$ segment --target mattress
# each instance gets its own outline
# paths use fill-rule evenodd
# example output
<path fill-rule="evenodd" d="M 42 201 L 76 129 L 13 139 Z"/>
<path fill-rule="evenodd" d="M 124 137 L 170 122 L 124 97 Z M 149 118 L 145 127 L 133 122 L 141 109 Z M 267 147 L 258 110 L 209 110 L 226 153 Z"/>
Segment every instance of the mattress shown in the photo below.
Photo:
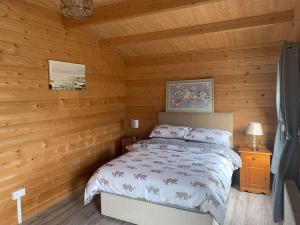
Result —
<path fill-rule="evenodd" d="M 239 156 L 232 149 L 219 145 L 206 143 L 188 142 L 182 140 L 170 139 L 148 139 L 133 145 L 129 146 L 129 153 L 111 161 L 98 169 L 90 179 L 85 190 L 85 204 L 89 203 L 95 194 L 105 192 L 165 205 L 187 209 L 201 213 L 208 213 L 212 215 L 220 225 L 222 225 L 225 219 L 227 199 L 231 184 L 231 179 L 233 171 L 241 166 L 241 161 Z"/>

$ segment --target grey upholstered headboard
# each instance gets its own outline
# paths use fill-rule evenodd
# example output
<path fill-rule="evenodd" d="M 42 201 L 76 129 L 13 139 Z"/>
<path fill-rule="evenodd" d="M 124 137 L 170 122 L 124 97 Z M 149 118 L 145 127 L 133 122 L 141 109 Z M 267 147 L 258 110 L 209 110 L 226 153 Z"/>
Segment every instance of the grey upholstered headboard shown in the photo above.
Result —
<path fill-rule="evenodd" d="M 193 113 L 173 112 L 160 112 L 158 118 L 158 123 L 160 124 L 164 124 L 179 125 L 188 126 L 194 128 L 200 127 L 203 128 L 211 128 L 225 130 L 229 131 L 233 134 L 233 113 Z M 231 146 L 233 146 L 233 136 L 231 139 Z"/>

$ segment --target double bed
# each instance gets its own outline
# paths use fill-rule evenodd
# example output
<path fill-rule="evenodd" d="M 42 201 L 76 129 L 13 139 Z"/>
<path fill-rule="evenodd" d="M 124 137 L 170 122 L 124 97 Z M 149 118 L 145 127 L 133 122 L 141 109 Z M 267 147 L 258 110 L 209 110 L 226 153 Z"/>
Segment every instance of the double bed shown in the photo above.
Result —
<path fill-rule="evenodd" d="M 200 142 L 191 142 L 175 139 L 152 138 L 141 141 L 129 147 L 128 153 L 106 164 L 97 170 L 88 182 L 85 193 L 85 204 L 89 203 L 93 196 L 100 193 L 101 199 L 101 213 L 106 216 L 141 225 L 200 225 L 223 224 L 225 218 L 227 199 L 231 184 L 232 172 L 239 167 L 241 163 L 238 155 L 228 147 L 215 144 Z M 187 113 L 159 113 L 159 124 L 166 124 L 182 126 L 218 129 L 232 132 L 233 117 L 232 113 L 209 113 L 205 114 Z M 232 146 L 232 136 L 230 145 Z"/>

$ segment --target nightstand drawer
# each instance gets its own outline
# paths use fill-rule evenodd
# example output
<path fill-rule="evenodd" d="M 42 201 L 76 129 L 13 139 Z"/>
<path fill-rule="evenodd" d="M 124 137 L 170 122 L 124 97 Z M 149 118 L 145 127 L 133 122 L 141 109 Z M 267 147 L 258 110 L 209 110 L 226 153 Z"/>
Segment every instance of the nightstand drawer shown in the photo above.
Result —
<path fill-rule="evenodd" d="M 132 139 L 122 139 L 121 142 L 122 146 L 126 147 L 127 146 L 135 143 L 134 142 Z"/>
<path fill-rule="evenodd" d="M 270 157 L 267 155 L 261 155 L 249 154 L 245 154 L 247 155 L 242 154 L 242 162 L 252 166 L 261 167 L 261 166 L 264 167 L 270 165 Z"/>
<path fill-rule="evenodd" d="M 120 143 L 121 141 L 122 154 L 124 154 L 128 152 L 129 151 L 125 148 L 129 145 L 131 145 L 135 143 L 134 140 L 134 138 L 132 137 L 123 137 L 122 139 L 121 137 Z M 139 137 L 135 139 L 137 140 L 135 141 L 143 140 L 143 138 Z"/>

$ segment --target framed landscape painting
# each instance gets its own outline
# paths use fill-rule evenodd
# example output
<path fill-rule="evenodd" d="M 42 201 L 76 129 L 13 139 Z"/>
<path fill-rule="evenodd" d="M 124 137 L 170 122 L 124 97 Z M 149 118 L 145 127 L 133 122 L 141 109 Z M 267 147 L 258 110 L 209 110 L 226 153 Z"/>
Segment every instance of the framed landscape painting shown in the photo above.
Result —
<path fill-rule="evenodd" d="M 85 75 L 85 65 L 73 63 L 57 61 L 52 60 L 48 60 L 49 66 L 49 89 L 52 90 L 85 90 L 86 86 Z"/>
<path fill-rule="evenodd" d="M 166 111 L 169 112 L 214 112 L 214 79 L 200 79 L 198 80 L 191 80 L 171 81 L 167 81 L 166 86 Z"/>

